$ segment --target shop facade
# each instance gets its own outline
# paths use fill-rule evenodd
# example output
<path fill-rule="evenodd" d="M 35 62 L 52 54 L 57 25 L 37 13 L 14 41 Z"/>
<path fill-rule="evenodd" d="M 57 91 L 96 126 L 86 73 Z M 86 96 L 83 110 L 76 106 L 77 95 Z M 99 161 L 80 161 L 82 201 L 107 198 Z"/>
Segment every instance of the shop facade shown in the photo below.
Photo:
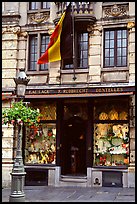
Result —
<path fill-rule="evenodd" d="M 110 186 L 135 187 L 135 2 L 73 2 L 73 9 L 74 37 L 73 42 L 75 45 L 73 49 L 75 56 L 69 61 L 59 61 L 38 65 L 37 61 L 47 48 L 51 34 L 52 34 L 59 19 L 68 6 L 69 2 L 2 2 L 2 109 L 11 107 L 12 102 L 16 100 L 16 87 L 13 78 L 16 77 L 20 69 L 25 69 L 26 74 L 30 80 L 27 86 L 24 100 L 28 105 L 37 109 L 42 115 L 39 129 L 33 126 L 29 129 L 24 127 L 22 142 L 22 154 L 26 173 L 25 180 L 25 185 L 42 185 L 61 186 L 65 185 L 86 186 Z M 2 125 L 2 185 L 7 187 L 11 185 L 11 174 L 16 152 L 17 136 L 13 126 Z"/>
<path fill-rule="evenodd" d="M 24 147 L 24 159 L 25 169 L 28 174 L 26 178 L 26 185 L 46 185 L 61 186 L 66 184 L 71 178 L 71 182 L 76 182 L 76 179 L 79 179 L 79 185 L 86 186 L 105 186 L 128 187 L 128 168 L 131 162 L 130 155 L 130 114 L 131 98 L 134 94 L 134 87 L 107 87 L 97 88 L 82 88 L 72 89 L 72 88 L 48 90 L 41 89 L 35 90 L 28 89 L 26 95 L 26 100 L 29 101 L 31 106 L 39 109 L 42 116 L 40 128 L 39 130 L 34 127 L 26 130 L 26 136 L 23 143 Z"/>

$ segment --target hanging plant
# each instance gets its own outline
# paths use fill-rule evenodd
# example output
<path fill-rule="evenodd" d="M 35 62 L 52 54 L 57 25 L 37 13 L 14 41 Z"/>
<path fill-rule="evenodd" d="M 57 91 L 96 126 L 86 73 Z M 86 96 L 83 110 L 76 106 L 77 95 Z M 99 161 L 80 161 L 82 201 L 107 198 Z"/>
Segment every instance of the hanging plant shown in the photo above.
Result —
<path fill-rule="evenodd" d="M 11 108 L 7 108 L 2 111 L 2 124 L 12 124 L 14 125 L 16 123 L 20 124 L 23 123 L 25 125 L 30 126 L 35 125 L 33 126 L 38 126 L 40 121 L 41 114 L 35 109 L 31 107 L 27 107 L 26 104 L 24 104 L 22 100 L 18 102 L 13 102 L 11 106 Z"/>

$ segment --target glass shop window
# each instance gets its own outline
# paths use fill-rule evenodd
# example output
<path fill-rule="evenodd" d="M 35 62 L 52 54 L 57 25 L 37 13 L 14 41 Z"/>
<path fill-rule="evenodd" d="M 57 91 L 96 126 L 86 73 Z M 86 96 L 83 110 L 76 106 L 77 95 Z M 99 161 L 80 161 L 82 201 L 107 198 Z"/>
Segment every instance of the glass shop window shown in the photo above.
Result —
<path fill-rule="evenodd" d="M 25 149 L 25 164 L 55 164 L 56 162 L 56 104 L 52 103 L 48 103 L 46 104 L 40 103 L 42 104 L 33 104 L 33 107 L 37 107 L 42 115 L 39 127 L 38 128 L 32 125 L 31 127 L 26 128 L 26 132 Z"/>
<path fill-rule="evenodd" d="M 128 111 L 128 105 L 127 101 L 105 101 L 105 104 L 103 105 L 99 102 L 95 102 L 94 113 L 94 118 L 95 116 L 94 125 L 94 166 L 128 166 L 129 162 L 129 132 Z"/>

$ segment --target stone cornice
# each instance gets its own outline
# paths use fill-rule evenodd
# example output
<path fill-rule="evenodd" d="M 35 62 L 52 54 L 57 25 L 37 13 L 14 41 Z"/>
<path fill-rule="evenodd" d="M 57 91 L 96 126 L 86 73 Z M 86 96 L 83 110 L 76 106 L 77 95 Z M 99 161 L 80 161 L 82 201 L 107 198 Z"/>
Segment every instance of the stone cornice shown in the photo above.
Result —
<path fill-rule="evenodd" d="M 19 19 L 21 18 L 20 14 L 16 13 L 10 13 L 12 12 L 8 13 L 2 14 L 2 25 L 10 25 L 8 24 L 13 25 L 18 25 L 19 23 Z"/>

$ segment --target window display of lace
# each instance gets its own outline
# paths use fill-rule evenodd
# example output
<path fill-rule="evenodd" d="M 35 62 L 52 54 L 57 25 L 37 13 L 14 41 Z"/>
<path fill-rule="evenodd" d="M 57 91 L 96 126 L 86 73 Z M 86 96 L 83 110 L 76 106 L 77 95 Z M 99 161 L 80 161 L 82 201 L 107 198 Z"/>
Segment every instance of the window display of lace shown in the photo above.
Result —
<path fill-rule="evenodd" d="M 108 166 L 127 165 L 129 162 L 129 140 L 128 133 L 129 131 L 128 124 L 113 124 L 115 123 L 107 124 L 103 124 L 99 123 L 94 125 L 94 133 L 95 137 L 94 144 L 94 163 L 95 165 L 104 166 Z"/>
<path fill-rule="evenodd" d="M 56 148 L 56 126 L 57 125 L 49 123 L 51 124 L 42 124 L 41 127 L 40 126 L 38 130 L 36 127 L 32 126 L 31 128 L 27 128 L 27 132 L 26 130 L 27 135 L 25 149 L 25 163 L 28 164 L 55 164 Z"/>

